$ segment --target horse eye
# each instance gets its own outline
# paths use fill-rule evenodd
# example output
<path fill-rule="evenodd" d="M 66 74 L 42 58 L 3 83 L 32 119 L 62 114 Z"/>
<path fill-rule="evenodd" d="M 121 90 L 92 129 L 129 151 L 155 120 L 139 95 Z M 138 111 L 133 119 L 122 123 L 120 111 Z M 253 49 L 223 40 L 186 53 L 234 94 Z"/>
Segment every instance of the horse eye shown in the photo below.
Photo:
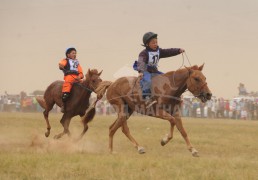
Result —
<path fill-rule="evenodd" d="M 194 78 L 194 79 L 196 82 L 200 82 L 200 79 L 198 78 Z"/>

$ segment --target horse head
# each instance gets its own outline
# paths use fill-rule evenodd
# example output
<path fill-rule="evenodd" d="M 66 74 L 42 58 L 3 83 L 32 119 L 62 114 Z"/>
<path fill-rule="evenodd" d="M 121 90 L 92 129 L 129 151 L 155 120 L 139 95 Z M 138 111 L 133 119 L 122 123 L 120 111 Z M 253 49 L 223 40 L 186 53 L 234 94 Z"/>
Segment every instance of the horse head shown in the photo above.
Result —
<path fill-rule="evenodd" d="M 199 98 L 202 102 L 206 102 L 206 101 L 211 99 L 212 95 L 212 94 L 208 86 L 206 81 L 206 77 L 203 75 L 202 70 L 204 66 L 204 64 L 199 67 L 198 66 L 186 67 L 187 71 L 188 69 L 189 75 L 186 84 L 187 84 L 187 88 L 194 96 Z"/>
<path fill-rule="evenodd" d="M 85 80 L 90 88 L 93 90 L 91 91 L 95 91 L 95 90 L 99 85 L 102 81 L 102 78 L 101 80 L 100 76 L 102 72 L 101 70 L 99 73 L 97 69 L 88 69 L 88 71 L 86 75 L 85 76 L 86 80 Z"/>

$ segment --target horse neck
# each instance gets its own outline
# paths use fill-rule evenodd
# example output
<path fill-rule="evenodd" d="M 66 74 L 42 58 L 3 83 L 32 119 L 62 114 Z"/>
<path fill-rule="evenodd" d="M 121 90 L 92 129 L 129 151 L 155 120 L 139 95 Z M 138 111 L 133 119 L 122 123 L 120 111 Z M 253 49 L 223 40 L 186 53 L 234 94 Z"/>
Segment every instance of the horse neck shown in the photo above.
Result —
<path fill-rule="evenodd" d="M 189 73 L 187 69 L 179 69 L 181 70 L 173 71 L 169 72 L 165 74 L 169 79 L 171 84 L 173 84 L 171 85 L 179 88 L 176 90 L 174 94 L 175 96 L 179 97 L 186 91 L 187 87 L 186 83 L 189 76 Z"/>
<path fill-rule="evenodd" d="M 89 95 L 91 95 L 91 91 L 88 90 L 91 90 L 90 84 L 90 80 L 89 79 L 85 79 L 84 81 L 83 79 L 82 85 L 83 91 L 84 91 Z"/>
<path fill-rule="evenodd" d="M 86 86 L 88 89 L 90 85 L 90 81 L 88 79 L 84 79 L 86 80 L 83 80 L 82 85 Z"/>

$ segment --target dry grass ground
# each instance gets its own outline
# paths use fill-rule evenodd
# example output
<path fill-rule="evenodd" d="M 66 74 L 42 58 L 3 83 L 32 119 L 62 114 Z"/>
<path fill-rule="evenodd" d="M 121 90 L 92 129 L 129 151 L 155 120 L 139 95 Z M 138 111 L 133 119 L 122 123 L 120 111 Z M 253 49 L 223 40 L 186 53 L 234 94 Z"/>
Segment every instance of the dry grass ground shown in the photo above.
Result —
<path fill-rule="evenodd" d="M 141 145 L 145 147 L 146 153 L 142 155 L 138 154 L 127 139 L 120 130 L 115 134 L 114 145 L 115 154 L 109 154 L 108 149 L 108 128 L 115 118 L 114 116 L 98 116 L 90 123 L 90 127 L 85 137 L 79 143 L 74 143 L 73 139 L 79 135 L 82 129 L 82 126 L 79 118 L 74 118 L 71 123 L 70 128 L 72 134 L 71 138 L 65 137 L 59 140 L 54 140 L 53 136 L 63 130 L 59 122 L 62 114 L 50 114 L 52 130 L 49 138 L 45 138 L 44 134 L 46 127 L 42 114 L 38 113 L 0 113 L 0 179 L 53 179 L 57 180 L 70 179 L 104 180 L 109 179 L 153 180 L 173 179 L 206 179 L 210 180 L 215 179 L 227 180 L 244 179 L 257 179 L 258 175 L 258 133 L 258 121 L 246 121 L 207 119 L 198 119 L 184 118 L 183 122 L 193 145 L 200 152 L 200 158 L 193 158 L 186 148 L 185 143 L 177 129 L 174 134 L 174 139 L 163 148 L 160 144 L 160 140 L 169 130 L 169 124 L 165 121 L 147 117 L 131 117 L 128 123 L 132 134 Z"/>

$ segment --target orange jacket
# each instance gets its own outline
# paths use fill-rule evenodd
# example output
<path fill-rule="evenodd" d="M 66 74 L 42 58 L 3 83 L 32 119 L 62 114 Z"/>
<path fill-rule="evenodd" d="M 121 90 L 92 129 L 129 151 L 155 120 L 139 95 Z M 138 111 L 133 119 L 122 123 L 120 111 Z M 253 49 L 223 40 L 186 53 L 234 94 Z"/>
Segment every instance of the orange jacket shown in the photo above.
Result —
<path fill-rule="evenodd" d="M 78 60 L 67 59 L 66 57 L 66 59 L 62 59 L 59 63 L 59 67 L 62 71 L 63 70 L 65 76 L 70 75 L 75 75 L 75 77 L 79 76 L 82 79 L 84 77 L 82 67 L 80 65 Z"/>

